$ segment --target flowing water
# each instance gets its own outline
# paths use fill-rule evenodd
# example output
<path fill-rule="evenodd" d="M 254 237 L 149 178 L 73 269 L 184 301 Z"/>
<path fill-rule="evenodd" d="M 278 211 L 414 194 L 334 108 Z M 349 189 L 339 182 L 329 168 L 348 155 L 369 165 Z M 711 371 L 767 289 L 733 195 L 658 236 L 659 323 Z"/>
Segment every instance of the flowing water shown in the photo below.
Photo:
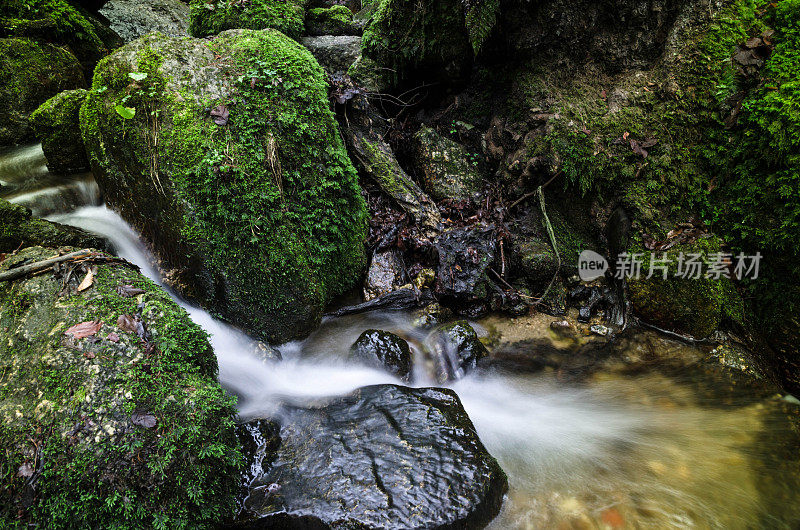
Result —
<path fill-rule="evenodd" d="M 481 438 L 509 476 L 510 490 L 502 511 L 490 528 L 797 528 L 800 523 L 800 447 L 796 424 L 800 403 L 790 397 L 764 392 L 727 375 L 725 371 L 701 369 L 706 352 L 645 332 L 626 334 L 603 364 L 580 379 L 568 378 L 558 366 L 538 370 L 494 368 L 476 372 L 450 386 L 460 397 Z M 377 328 L 398 333 L 409 341 L 416 355 L 415 380 L 421 386 L 433 384 L 424 353 L 430 333 L 414 326 L 412 316 L 400 313 L 377 313 L 326 320 L 308 339 L 280 346 L 284 361 L 268 364 L 252 353 L 255 345 L 246 335 L 177 298 L 194 320 L 209 333 L 220 364 L 220 382 L 238 396 L 242 417 L 268 413 L 281 403 L 347 393 L 363 385 L 398 382 L 386 373 L 355 364 L 346 358 L 349 347 L 364 329 Z M 148 251 L 128 225 L 115 213 L 97 202 L 97 192 L 88 193 L 78 208 L 70 191 L 76 179 L 58 179 L 40 168 L 39 149 L 31 146 L 0 155 L 0 179 L 3 194 L 18 199 L 38 189 L 39 197 L 55 197 L 44 210 L 54 220 L 100 233 L 112 241 L 119 255 L 141 266 L 144 274 L 161 283 Z M 518 319 L 492 317 L 476 323 L 476 328 L 486 336 L 496 357 L 511 351 L 517 361 L 546 350 L 570 360 L 592 340 L 584 336 L 565 339 L 549 330 L 550 317 L 537 315 Z M 41 208 L 38 198 L 29 198 L 28 207 Z M 649 362 L 631 365 L 631 360 L 645 357 Z"/>

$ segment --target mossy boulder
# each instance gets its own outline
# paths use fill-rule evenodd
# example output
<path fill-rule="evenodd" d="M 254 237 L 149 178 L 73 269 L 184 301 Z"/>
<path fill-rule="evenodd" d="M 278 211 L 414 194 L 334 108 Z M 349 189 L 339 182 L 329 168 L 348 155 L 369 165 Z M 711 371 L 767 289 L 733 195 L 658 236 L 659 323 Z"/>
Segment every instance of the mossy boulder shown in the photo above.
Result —
<path fill-rule="evenodd" d="M 191 36 L 202 37 L 211 36 L 230 29 L 249 29 L 260 30 L 269 28 L 276 29 L 297 40 L 302 34 L 304 29 L 305 5 L 305 0 L 252 0 L 245 2 L 229 0 L 191 0 L 190 5 L 190 19 L 189 32 Z"/>
<path fill-rule="evenodd" d="M 67 173 L 88 168 L 89 164 L 85 151 L 80 131 L 79 118 L 80 108 L 88 93 L 84 88 L 61 92 L 46 102 L 30 115 L 29 123 L 35 137 L 41 141 L 49 170 L 53 172 Z"/>
<path fill-rule="evenodd" d="M 336 5 L 325 8 L 313 8 L 308 10 L 305 21 L 306 33 L 313 36 L 326 35 L 357 35 L 361 33 L 361 28 L 357 25 L 353 23 L 353 13 L 348 7 L 341 5 Z"/>
<path fill-rule="evenodd" d="M 5 0 L 0 7 L 0 36 L 27 38 L 40 43 L 49 43 L 69 49 L 78 59 L 89 79 L 97 61 L 122 44 L 120 37 L 97 17 L 82 7 L 79 2 L 71 2 L 67 0 Z"/>
<path fill-rule="evenodd" d="M 264 339 L 277 343 L 306 334 L 320 322 L 324 304 L 359 280 L 365 264 L 366 207 L 327 101 L 327 89 L 322 69 L 306 49 L 276 30 L 236 30 L 223 33 L 211 41 L 151 34 L 121 48 L 98 65 L 92 91 L 81 111 L 82 132 L 95 177 L 107 201 L 153 245 L 167 279 L 178 291 Z"/>
<path fill-rule="evenodd" d="M 465 80 L 468 76 L 473 54 L 469 39 L 462 2 L 458 0 L 424 0 L 417 2 L 402 0 L 381 0 L 372 19 L 365 28 L 362 43 L 364 55 L 379 67 L 392 73 L 392 84 L 396 86 L 409 82 L 417 82 L 421 79 L 429 79 L 451 84 Z"/>
<path fill-rule="evenodd" d="M 59 270 L 0 284 L 0 439 L 4 448 L 0 456 L 0 526 L 33 525 L 52 528 L 207 528 L 233 515 L 242 457 L 234 431 L 235 405 L 216 380 L 217 362 L 206 335 L 164 291 L 126 264 L 103 261 L 102 256 L 94 263 L 66 265 Z M 57 255 L 57 250 L 30 246 L 0 263 L 0 271 Z M 96 268 L 92 285 L 78 293 L 78 286 L 92 266 Z M 72 328 L 77 324 L 84 324 L 81 333 Z"/>
<path fill-rule="evenodd" d="M 436 130 L 429 127 L 423 126 L 414 136 L 414 160 L 425 190 L 432 197 L 438 201 L 449 199 L 455 201 L 474 201 L 479 195 L 483 187 L 483 178 L 479 168 L 480 164 L 480 157 L 456 142 L 439 134 Z"/>
<path fill-rule="evenodd" d="M 10 253 L 22 247 L 38 245 L 55 247 L 68 245 L 84 248 L 88 247 L 106 249 L 108 244 L 103 238 L 77 228 L 33 217 L 30 210 L 21 206 L 10 203 L 4 199 L 0 199 L 0 253 Z"/>
<path fill-rule="evenodd" d="M 28 122 L 29 115 L 45 101 L 64 90 L 85 87 L 83 71 L 75 56 L 68 51 L 49 44 L 39 44 L 27 39 L 0 39 L 0 114 L 3 118 L 0 128 L 0 145 L 6 145 L 30 139 L 31 135 Z"/>
<path fill-rule="evenodd" d="M 651 278 L 647 278 L 651 253 L 642 249 L 629 251 L 633 254 L 638 254 L 642 262 L 642 274 L 639 279 L 632 278 L 628 280 L 628 294 L 634 313 L 645 321 L 666 329 L 688 334 L 697 338 L 708 338 L 724 321 L 740 324 L 744 322 L 745 306 L 731 279 L 710 277 L 706 273 L 721 251 L 720 241 L 715 236 L 689 244 L 675 246 L 665 253 L 653 252 L 657 261 L 665 254 L 668 268 L 666 280 L 661 272 L 656 272 Z M 701 264 L 701 271 L 695 279 L 692 266 L 686 264 L 692 256 L 697 256 Z M 687 272 L 687 277 L 681 277 L 681 272 Z M 681 257 L 685 260 L 679 265 Z"/>

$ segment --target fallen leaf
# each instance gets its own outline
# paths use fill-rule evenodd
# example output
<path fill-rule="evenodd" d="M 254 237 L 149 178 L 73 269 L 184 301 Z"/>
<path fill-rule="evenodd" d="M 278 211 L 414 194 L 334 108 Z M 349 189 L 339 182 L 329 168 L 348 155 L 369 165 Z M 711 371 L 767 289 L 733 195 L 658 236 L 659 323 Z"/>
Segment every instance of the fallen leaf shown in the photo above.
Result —
<path fill-rule="evenodd" d="M 74 325 L 66 330 L 64 334 L 71 334 L 75 339 L 79 339 L 91 336 L 96 334 L 102 326 L 102 321 L 89 321 Z"/>
<path fill-rule="evenodd" d="M 133 285 L 125 284 L 126 285 L 121 285 L 117 287 L 117 293 L 121 296 L 126 297 L 132 297 L 137 296 L 146 292 L 142 289 L 134 287 Z"/>
<path fill-rule="evenodd" d="M 210 114 L 213 119 L 214 123 L 220 126 L 224 126 L 227 125 L 229 116 L 229 110 L 224 104 L 220 104 L 220 105 L 210 111 Z"/>
<path fill-rule="evenodd" d="M 84 352 L 84 357 L 88 359 L 93 359 L 97 356 L 92 352 Z"/>
<path fill-rule="evenodd" d="M 78 292 L 82 292 L 92 286 L 94 281 L 94 274 L 91 267 L 86 274 L 84 278 L 79 285 L 77 289 Z"/>
<path fill-rule="evenodd" d="M 131 417 L 131 421 L 136 425 L 146 428 L 152 428 L 156 426 L 157 420 L 155 416 L 148 413 L 134 412 Z"/>
<path fill-rule="evenodd" d="M 28 478 L 34 475 L 34 471 L 30 464 L 26 462 L 21 465 L 18 469 L 17 477 Z"/>
<path fill-rule="evenodd" d="M 623 518 L 619 512 L 615 509 L 611 508 L 612 509 L 605 510 L 602 514 L 602 521 L 613 528 L 619 528 L 624 526 L 624 522 Z"/>
<path fill-rule="evenodd" d="M 134 317 L 130 315 L 119 315 L 117 322 L 117 326 L 123 330 L 127 332 L 136 333 L 136 321 Z"/>
<path fill-rule="evenodd" d="M 120 339 L 118 334 L 113 332 L 108 334 L 106 338 L 110 341 L 116 343 L 118 343 Z"/>

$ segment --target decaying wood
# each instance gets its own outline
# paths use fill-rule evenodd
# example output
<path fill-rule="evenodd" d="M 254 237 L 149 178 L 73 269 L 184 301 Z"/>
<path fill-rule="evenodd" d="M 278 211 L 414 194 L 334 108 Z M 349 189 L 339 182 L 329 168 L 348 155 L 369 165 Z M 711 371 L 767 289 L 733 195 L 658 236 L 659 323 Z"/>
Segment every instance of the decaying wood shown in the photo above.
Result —
<path fill-rule="evenodd" d="M 121 258 L 111 257 L 103 255 L 90 249 L 84 249 L 67 254 L 28 264 L 5 271 L 0 273 L 0 281 L 13 281 L 28 276 L 37 274 L 47 270 L 54 265 L 67 262 L 84 263 L 116 263 L 124 265 L 139 271 L 139 267 Z"/>

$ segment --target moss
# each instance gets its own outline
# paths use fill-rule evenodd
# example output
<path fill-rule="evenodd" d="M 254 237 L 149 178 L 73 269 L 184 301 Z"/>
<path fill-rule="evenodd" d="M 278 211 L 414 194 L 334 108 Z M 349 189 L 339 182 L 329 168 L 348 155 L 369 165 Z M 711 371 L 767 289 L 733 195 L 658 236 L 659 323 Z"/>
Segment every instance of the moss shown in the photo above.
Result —
<path fill-rule="evenodd" d="M 483 180 L 479 167 L 479 156 L 470 152 L 463 146 L 446 137 L 441 136 L 433 129 L 423 126 L 414 136 L 414 151 L 416 166 L 420 171 L 426 191 L 436 200 L 452 199 L 457 200 L 472 200 L 474 196 L 482 190 Z"/>
<path fill-rule="evenodd" d="M 80 108 L 88 93 L 84 88 L 60 93 L 47 101 L 31 114 L 29 122 L 35 136 L 41 141 L 43 151 L 47 159 L 50 171 L 64 173 L 80 169 L 89 168 L 80 132 L 79 119 Z"/>
<path fill-rule="evenodd" d="M 469 41 L 462 4 L 456 0 L 443 0 L 412 3 L 401 0 L 381 0 L 371 21 L 365 29 L 362 41 L 363 54 L 381 67 L 393 73 L 393 85 L 413 80 L 417 81 L 421 78 L 435 78 L 451 84 L 467 77 L 473 53 Z"/>
<path fill-rule="evenodd" d="M 254 0 L 246 2 L 231 0 L 191 0 L 190 5 L 190 22 L 189 31 L 192 36 L 201 37 L 215 35 L 227 29 L 261 29 L 274 28 L 295 39 L 299 38 L 303 32 L 305 11 L 304 0 Z"/>
<path fill-rule="evenodd" d="M 216 360 L 204 332 L 156 285 L 124 265 L 99 264 L 93 286 L 79 294 L 74 291 L 80 276 L 66 282 L 50 273 L 0 285 L 0 399 L 0 440 L 6 449 L 0 456 L 0 522 L 7 525 L 32 523 L 44 527 L 101 528 L 208 528 L 232 516 L 242 458 L 234 433 L 234 405 L 216 381 Z M 140 308 L 144 324 L 152 336 L 149 348 L 137 335 L 116 326 L 119 315 L 135 315 Z M 63 332 L 73 324 L 91 320 L 104 322 L 95 339 L 68 339 Z M 54 255 L 54 251 L 33 246 L 10 258 L 0 268 L 28 259 L 37 260 Z M 16 473 L 23 463 L 35 472 L 36 494 L 31 497 L 25 478 Z M 157 424 L 150 429 L 136 424 L 131 417 L 136 412 L 153 415 Z M 123 283 L 142 289 L 144 293 L 127 299 L 116 292 Z M 116 342 L 109 338 L 110 332 L 118 335 Z"/>
<path fill-rule="evenodd" d="M 14 143 L 30 138 L 30 132 L 28 128 L 28 115 L 47 99 L 62 91 L 85 86 L 82 70 L 75 57 L 68 51 L 46 44 L 40 45 L 26 39 L 0 39 L 0 113 L 4 118 L 0 128 L 0 145 Z"/>
<path fill-rule="evenodd" d="M 164 73 L 163 56 L 173 45 L 206 46 L 196 41 L 178 41 L 155 35 L 138 42 L 134 62 L 113 56 L 99 67 L 92 94 L 82 110 L 84 138 L 99 182 L 112 204 L 124 205 L 123 213 L 137 224 L 146 237 L 162 245 L 162 256 L 186 274 L 178 288 L 195 288 L 202 302 L 233 322 L 272 341 L 286 340 L 309 331 L 320 320 L 324 304 L 353 284 L 364 267 L 363 240 L 366 230 L 366 207 L 327 102 L 327 89 L 321 68 L 307 50 L 275 30 L 239 31 L 221 34 L 208 45 L 222 67 L 212 82 L 230 83 L 235 88 L 218 99 L 200 97 L 202 90 L 177 89 L 182 82 Z M 222 104 L 231 112 L 226 126 L 215 125 L 208 117 L 208 110 Z M 126 97 L 125 104 L 139 109 L 129 124 L 112 109 Z M 154 113 L 158 117 L 159 147 L 154 152 L 148 143 Z M 131 192 L 156 198 L 130 205 L 127 197 Z M 140 84 L 132 82 L 128 75 L 134 69 L 149 76 Z M 152 222 L 165 214 L 171 217 L 167 223 Z M 151 175 L 146 180 L 138 177 L 143 170 Z M 154 158 L 158 164 L 157 174 L 151 171 Z M 168 191 L 159 192 L 159 181 Z"/>
<path fill-rule="evenodd" d="M 0 198 L 0 253 L 10 253 L 22 247 L 37 245 L 52 246 L 56 247 L 66 245 L 82 247 L 105 248 L 107 243 L 101 238 L 74 227 L 62 225 L 33 217 L 31 211 L 21 206 L 12 204 Z"/>
<path fill-rule="evenodd" d="M 325 8 L 313 8 L 308 10 L 305 21 L 306 31 L 309 35 L 343 35 L 358 34 L 358 29 L 353 24 L 353 14 L 351 10 L 345 6 L 341 5 L 336 5 Z"/>

